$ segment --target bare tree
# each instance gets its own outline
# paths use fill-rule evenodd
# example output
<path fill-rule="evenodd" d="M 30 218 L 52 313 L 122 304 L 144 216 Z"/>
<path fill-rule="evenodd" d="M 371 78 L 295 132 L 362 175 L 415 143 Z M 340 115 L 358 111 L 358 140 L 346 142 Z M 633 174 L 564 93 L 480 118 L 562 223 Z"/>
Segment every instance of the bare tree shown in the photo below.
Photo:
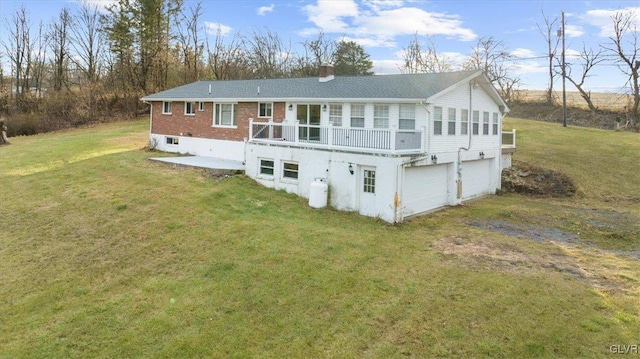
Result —
<path fill-rule="evenodd" d="M 103 64 L 103 56 L 105 41 L 103 33 L 101 30 L 99 8 L 95 5 L 84 3 L 81 7 L 71 26 L 71 46 L 74 51 L 75 56 L 69 58 L 82 75 L 77 84 L 82 89 L 81 94 L 86 98 L 85 105 L 88 114 L 96 114 L 97 93 Z"/>
<path fill-rule="evenodd" d="M 452 65 L 448 58 L 439 54 L 431 38 L 427 38 L 428 42 L 425 49 L 420 43 L 417 34 L 414 34 L 414 38 L 405 49 L 403 47 L 403 64 L 400 68 L 401 71 L 407 73 L 421 73 L 444 72 L 452 71 Z"/>
<path fill-rule="evenodd" d="M 589 72 L 598 64 L 605 60 L 602 57 L 603 51 L 594 52 L 592 48 L 587 48 L 583 43 L 583 48 L 580 54 L 580 60 L 581 70 L 577 77 L 572 77 L 572 66 L 567 63 L 566 79 L 570 81 L 576 88 L 579 92 L 581 96 L 585 101 L 592 112 L 598 111 L 591 98 L 591 91 L 584 88 L 585 81 L 589 76 Z"/>
<path fill-rule="evenodd" d="M 52 78 L 54 91 L 60 91 L 65 86 L 67 86 L 69 62 L 70 55 L 69 54 L 69 33 L 72 26 L 72 17 L 68 8 L 63 8 L 60 12 L 57 20 L 55 20 L 50 24 L 48 33 L 47 34 L 47 39 L 53 54 L 53 74 Z"/>
<path fill-rule="evenodd" d="M 234 35 L 228 43 L 225 43 L 221 29 L 218 29 L 212 47 L 207 40 L 206 47 L 208 69 L 214 79 L 220 80 L 239 79 L 251 78 L 252 74 L 250 70 L 244 46 L 244 41 L 239 34 Z"/>
<path fill-rule="evenodd" d="M 291 74 L 291 70 L 293 62 L 290 46 L 287 46 L 278 34 L 266 28 L 264 32 L 253 31 L 252 35 L 246 39 L 245 47 L 253 74 L 253 78 L 270 78 L 289 77 Z"/>
<path fill-rule="evenodd" d="M 611 44 L 601 45 L 604 49 L 614 54 L 618 57 L 619 67 L 622 72 L 629 76 L 628 83 L 631 89 L 633 100 L 633 104 L 631 110 L 631 118 L 632 124 L 637 124 L 640 119 L 640 87 L 639 83 L 640 73 L 640 61 L 639 56 L 637 20 L 638 15 L 631 11 L 626 12 L 619 12 L 612 16 L 614 35 L 609 37 Z"/>
<path fill-rule="evenodd" d="M 195 6 L 191 6 L 188 13 L 185 8 L 176 14 L 177 21 L 177 31 L 178 45 L 181 52 L 181 56 L 184 68 L 184 82 L 186 83 L 198 80 L 200 76 L 200 64 L 204 50 L 204 44 L 200 38 L 200 32 L 201 30 L 199 22 L 203 12 L 202 3 L 198 2 Z"/>
<path fill-rule="evenodd" d="M 498 89 L 505 100 L 510 101 L 515 89 L 519 83 L 519 78 L 512 76 L 509 61 L 512 57 L 503 41 L 499 41 L 491 37 L 479 39 L 469 56 L 469 59 L 465 65 L 465 69 L 478 69 L 483 71 L 488 78 Z"/>
<path fill-rule="evenodd" d="M 23 4 L 13 14 L 10 20 L 5 19 L 5 24 L 8 36 L 7 42 L 2 41 L 2 45 L 5 49 L 5 52 L 8 56 L 11 64 L 12 72 L 11 76 L 15 80 L 15 84 L 9 93 L 13 94 L 14 90 L 18 99 L 24 95 L 25 85 L 28 89 L 28 82 L 30 77 L 31 65 L 31 50 L 30 27 L 28 14 Z"/>
<path fill-rule="evenodd" d="M 555 30 L 559 19 L 556 17 L 552 19 L 546 16 L 543 9 L 541 12 L 543 17 L 544 25 L 536 24 L 539 31 L 545 40 L 547 46 L 548 66 L 548 74 L 549 78 L 548 87 L 546 91 L 546 101 L 547 105 L 553 105 L 553 96 L 554 80 L 557 74 L 554 70 L 554 58 L 556 54 L 560 39 Z"/>
<path fill-rule="evenodd" d="M 317 37 L 312 40 L 308 40 L 303 43 L 304 54 L 296 57 L 296 63 L 293 70 L 295 76 L 317 76 L 321 63 L 332 63 L 335 61 L 336 41 L 326 38 L 324 33 L 320 31 Z"/>

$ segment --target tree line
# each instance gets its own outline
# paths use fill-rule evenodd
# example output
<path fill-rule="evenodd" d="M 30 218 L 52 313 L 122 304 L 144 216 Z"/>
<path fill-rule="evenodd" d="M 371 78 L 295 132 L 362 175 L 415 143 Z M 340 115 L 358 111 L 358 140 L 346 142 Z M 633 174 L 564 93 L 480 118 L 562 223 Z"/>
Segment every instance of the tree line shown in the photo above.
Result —
<path fill-rule="evenodd" d="M 0 66 L 0 116 L 7 118 L 9 136 L 38 133 L 92 122 L 137 117 L 149 109 L 138 99 L 144 95 L 199 80 L 217 80 L 317 76 L 321 63 L 334 63 L 336 75 L 373 75 L 373 64 L 368 53 L 357 43 L 343 38 L 331 39 L 321 32 L 303 43 L 293 44 L 268 28 L 254 29 L 247 33 L 226 34 L 221 27 L 211 29 L 203 20 L 203 3 L 186 5 L 182 0 L 120 0 L 104 11 L 88 2 L 73 12 L 65 7 L 48 23 L 31 24 L 29 12 L 22 6 L 3 19 L 5 38 L 0 44 L 0 60 L 10 64 L 9 74 Z M 480 38 L 461 65 L 438 51 L 429 37 L 416 35 L 403 49 L 401 72 L 409 73 L 450 71 L 462 69 L 479 69 L 484 71 L 507 101 L 514 99 L 520 80 L 515 74 L 513 57 L 505 43 L 493 37 Z M 630 33 L 637 37 L 631 26 L 635 23 L 626 14 L 612 20 L 616 33 L 608 47 L 603 45 L 601 50 L 619 54 L 621 70 L 627 62 L 630 82 L 636 100 L 633 110 L 637 119 L 639 102 L 637 47 L 625 48 Z M 549 46 L 550 102 L 554 79 L 558 73 L 554 61 L 557 44 L 551 36 L 552 29 L 558 22 L 543 15 L 547 27 L 539 27 Z M 570 80 L 579 90 L 592 68 L 598 64 L 598 54 L 585 50 L 582 82 Z"/>

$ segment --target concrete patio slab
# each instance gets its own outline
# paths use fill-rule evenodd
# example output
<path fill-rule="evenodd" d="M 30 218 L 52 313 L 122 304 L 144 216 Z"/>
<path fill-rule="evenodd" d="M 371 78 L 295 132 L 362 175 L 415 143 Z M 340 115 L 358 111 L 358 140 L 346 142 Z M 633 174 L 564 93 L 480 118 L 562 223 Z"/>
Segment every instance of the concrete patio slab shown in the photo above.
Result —
<path fill-rule="evenodd" d="M 173 164 L 176 165 L 204 168 L 217 170 L 244 171 L 245 167 L 243 163 L 239 161 L 210 157 L 200 156 L 183 156 L 179 157 L 164 157 L 150 158 L 150 160 Z"/>

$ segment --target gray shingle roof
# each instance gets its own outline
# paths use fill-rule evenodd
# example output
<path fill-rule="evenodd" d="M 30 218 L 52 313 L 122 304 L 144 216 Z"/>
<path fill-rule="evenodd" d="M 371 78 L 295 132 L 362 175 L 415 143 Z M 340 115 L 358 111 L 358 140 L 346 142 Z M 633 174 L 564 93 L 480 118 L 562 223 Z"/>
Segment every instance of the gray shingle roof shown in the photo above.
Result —
<path fill-rule="evenodd" d="M 259 79 L 246 80 L 200 81 L 167 90 L 143 97 L 144 101 L 165 100 L 182 100 L 231 99 L 236 100 L 245 99 L 249 100 L 264 99 L 279 100 L 314 99 L 426 99 L 450 87 L 463 80 L 479 75 L 480 71 L 459 71 L 455 72 L 420 74 L 408 74 L 336 77 L 332 80 L 327 82 L 320 82 L 317 77 L 307 78 Z M 208 92 L 211 85 L 211 93 Z"/>

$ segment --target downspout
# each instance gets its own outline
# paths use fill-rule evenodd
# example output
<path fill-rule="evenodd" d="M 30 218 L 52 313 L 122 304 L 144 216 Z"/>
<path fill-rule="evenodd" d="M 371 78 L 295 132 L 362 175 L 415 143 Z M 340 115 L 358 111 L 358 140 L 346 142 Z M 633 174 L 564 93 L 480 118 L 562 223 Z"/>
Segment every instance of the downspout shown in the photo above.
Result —
<path fill-rule="evenodd" d="M 467 147 L 461 147 L 458 149 L 457 162 L 457 198 L 460 199 L 462 198 L 462 164 L 461 151 L 469 151 L 471 147 L 472 143 L 472 133 L 473 107 L 473 100 L 472 93 L 475 83 L 473 80 L 469 82 L 469 107 L 467 123 L 468 143 Z"/>
<path fill-rule="evenodd" d="M 418 103 L 426 110 L 427 114 L 427 124 L 426 128 L 428 139 L 426 155 L 415 158 L 399 163 L 397 166 L 395 179 L 396 179 L 395 187 L 394 202 L 394 221 L 395 223 L 399 222 L 398 217 L 398 208 L 402 202 L 400 197 L 399 190 L 400 173 L 404 173 L 404 169 L 407 165 L 427 159 L 429 159 L 430 139 L 429 121 L 430 113 L 426 105 L 422 101 Z"/>

